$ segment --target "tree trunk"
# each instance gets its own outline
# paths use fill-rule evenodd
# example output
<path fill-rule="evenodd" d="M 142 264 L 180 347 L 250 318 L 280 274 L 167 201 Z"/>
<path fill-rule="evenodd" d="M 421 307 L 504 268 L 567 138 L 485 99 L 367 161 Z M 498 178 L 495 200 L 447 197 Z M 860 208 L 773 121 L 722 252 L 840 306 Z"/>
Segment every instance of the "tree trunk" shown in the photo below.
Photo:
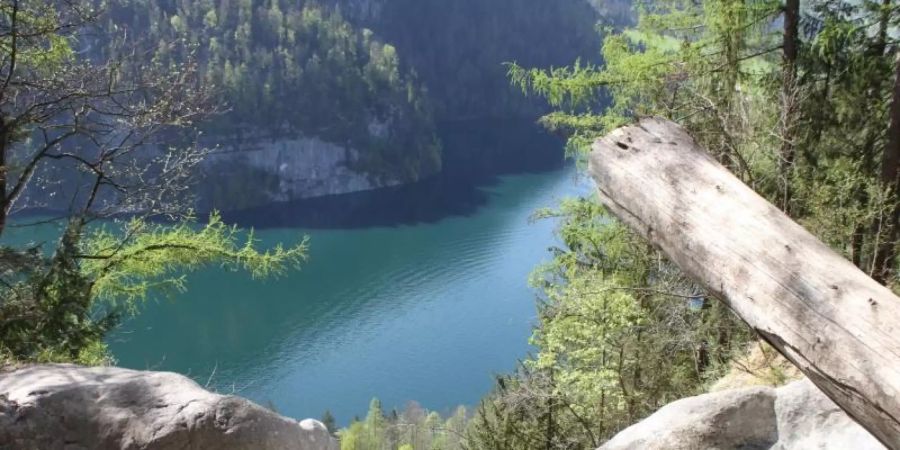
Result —
<path fill-rule="evenodd" d="M 8 137 L 6 121 L 0 115 L 0 236 L 2 236 L 7 222 L 8 201 L 7 197 L 9 166 L 7 159 L 7 147 Z"/>
<path fill-rule="evenodd" d="M 882 163 L 880 180 L 882 185 L 888 192 L 888 198 L 892 203 L 886 217 L 881 218 L 879 228 L 881 240 L 876 250 L 873 262 L 873 278 L 884 284 L 890 279 L 896 255 L 896 244 L 900 230 L 900 207 L 897 203 L 898 183 L 898 166 L 900 166 L 900 55 L 899 53 L 895 63 L 895 78 L 893 88 L 892 101 L 889 112 L 890 122 L 886 143 L 882 156 Z"/>
<path fill-rule="evenodd" d="M 883 56 L 886 46 L 888 27 L 890 23 L 891 9 L 890 11 L 891 0 L 882 0 L 881 11 L 879 21 L 879 25 L 875 41 L 870 52 L 874 56 Z"/>
<path fill-rule="evenodd" d="M 870 115 L 874 117 L 877 113 L 882 98 L 881 87 L 883 81 L 879 69 L 887 42 L 887 29 L 889 24 L 891 0 L 881 0 L 881 15 L 878 21 L 878 31 L 873 42 L 867 51 L 867 56 L 877 62 L 869 72 L 869 89 L 871 100 L 869 104 Z M 893 261 L 893 256 L 888 256 L 892 251 L 884 242 L 876 239 L 887 237 L 889 241 L 897 241 L 889 236 L 894 231 L 883 229 L 891 225 L 891 220 L 880 215 L 869 225 L 869 239 L 874 242 L 872 251 L 871 266 L 860 265 L 863 269 L 868 269 L 874 279 L 883 284 L 887 281 L 889 273 L 885 271 L 885 261 Z M 873 163 L 876 140 L 881 137 L 877 127 L 868 129 L 868 138 L 864 147 L 862 174 L 867 175 L 874 171 Z M 891 171 L 888 167 L 891 149 L 889 149 L 891 142 L 886 142 L 884 151 L 881 156 L 881 179 L 882 187 L 889 190 L 893 189 L 893 181 L 884 181 L 891 175 L 886 175 Z M 864 205 L 869 207 L 869 195 L 863 192 Z M 894 80 L 894 93 L 893 98 L 897 100 L 897 80 Z M 890 114 L 890 124 L 894 123 L 894 115 L 892 110 Z"/>
<path fill-rule="evenodd" d="M 799 48 L 798 26 L 799 22 L 799 0 L 786 0 L 784 10 L 783 51 L 782 74 L 782 145 L 781 150 L 780 173 L 783 185 L 781 209 L 788 214 L 792 196 L 791 181 L 795 156 L 794 142 L 795 138 L 794 130 L 799 109 L 797 90 L 797 63 Z"/>
<path fill-rule="evenodd" d="M 599 196 L 609 210 L 663 251 L 682 270 L 699 281 L 793 363 L 844 410 L 890 448 L 900 448 L 900 298 L 855 267 L 737 179 L 695 143 L 679 125 L 660 119 L 644 119 L 638 124 L 617 129 L 594 144 L 589 168 L 598 186 Z"/>

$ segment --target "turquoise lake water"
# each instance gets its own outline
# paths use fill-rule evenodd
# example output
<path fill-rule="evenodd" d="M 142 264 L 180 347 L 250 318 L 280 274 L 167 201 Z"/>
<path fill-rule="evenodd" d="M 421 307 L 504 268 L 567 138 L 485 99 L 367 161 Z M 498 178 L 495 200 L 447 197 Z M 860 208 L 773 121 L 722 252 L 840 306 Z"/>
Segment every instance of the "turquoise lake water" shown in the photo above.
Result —
<path fill-rule="evenodd" d="M 556 244 L 553 221 L 529 221 L 536 209 L 554 205 L 562 198 L 589 192 L 589 186 L 572 167 L 535 174 L 502 176 L 478 190 L 478 205 L 468 205 L 464 213 L 430 214 L 425 222 L 405 220 L 400 225 L 329 228 L 268 227 L 256 230 L 261 246 L 295 242 L 308 234 L 311 245 L 310 258 L 301 271 L 273 280 L 255 281 L 246 275 L 212 268 L 189 276 L 188 291 L 171 299 L 152 299 L 145 304 L 140 315 L 126 320 L 108 340 L 119 365 L 131 368 L 177 371 L 223 393 L 237 393 L 295 418 L 318 417 L 327 409 L 344 425 L 356 415 L 363 416 L 372 397 L 379 397 L 387 408 L 401 408 L 412 399 L 431 411 L 448 412 L 460 404 L 472 406 L 491 389 L 494 375 L 510 371 L 529 351 L 528 339 L 535 316 L 535 293 L 526 283 L 532 268 L 549 258 L 548 248 Z"/>

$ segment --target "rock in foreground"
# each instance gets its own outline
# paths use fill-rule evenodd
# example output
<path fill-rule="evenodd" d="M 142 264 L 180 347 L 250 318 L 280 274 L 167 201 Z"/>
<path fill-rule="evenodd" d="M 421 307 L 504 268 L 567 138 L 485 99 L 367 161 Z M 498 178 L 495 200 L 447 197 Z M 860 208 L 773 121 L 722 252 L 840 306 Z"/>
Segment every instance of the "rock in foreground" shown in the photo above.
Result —
<path fill-rule="evenodd" d="M 139 371 L 110 367 L 89 368 L 72 365 L 38 365 L 0 373 L 0 447 L 16 449 L 265 449 L 330 450 L 338 448 L 337 443 L 320 422 L 310 419 L 299 422 L 281 416 L 240 397 L 219 395 L 207 391 L 190 379 L 174 373 Z"/>
<path fill-rule="evenodd" d="M 779 388 L 755 387 L 718 392 L 682 399 L 669 404 L 642 421 L 622 431 L 600 448 L 601 450 L 700 449 L 733 450 L 843 449 L 866 450 L 884 450 L 884 446 L 839 408 L 808 380 L 804 379 Z"/>

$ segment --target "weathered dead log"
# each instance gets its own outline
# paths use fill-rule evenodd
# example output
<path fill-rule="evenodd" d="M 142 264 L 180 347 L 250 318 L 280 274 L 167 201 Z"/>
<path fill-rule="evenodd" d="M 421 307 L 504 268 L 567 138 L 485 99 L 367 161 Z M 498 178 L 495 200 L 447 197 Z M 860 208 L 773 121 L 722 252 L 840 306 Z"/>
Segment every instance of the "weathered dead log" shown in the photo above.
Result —
<path fill-rule="evenodd" d="M 603 202 L 608 209 L 658 247 L 685 272 L 704 284 L 764 338 L 805 373 L 817 386 L 889 448 L 900 448 L 900 299 L 836 253 L 740 181 L 702 149 L 679 125 L 660 119 L 643 119 L 637 124 L 617 129 L 594 144 L 589 166 Z"/>

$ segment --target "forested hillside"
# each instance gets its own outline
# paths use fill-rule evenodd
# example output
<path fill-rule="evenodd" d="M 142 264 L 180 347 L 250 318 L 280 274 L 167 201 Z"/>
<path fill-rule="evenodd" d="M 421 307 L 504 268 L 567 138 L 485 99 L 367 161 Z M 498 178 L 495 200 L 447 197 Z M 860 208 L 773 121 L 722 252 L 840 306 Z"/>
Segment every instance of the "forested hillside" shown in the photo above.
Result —
<path fill-rule="evenodd" d="M 506 77 L 505 63 L 517 62 L 538 68 L 565 65 L 577 58 L 595 59 L 599 58 L 600 39 L 594 29 L 600 16 L 586 0 L 539 1 L 519 0 L 480 1 L 476 0 L 443 1 L 437 0 L 330 0 L 342 8 L 354 22 L 370 28 L 397 47 L 402 57 L 401 63 L 415 70 L 428 87 L 439 120 L 483 119 L 488 118 L 532 118 L 546 111 L 546 104 L 542 99 L 526 97 L 510 87 Z M 616 1 L 611 4 L 622 4 L 627 2 Z"/>
<path fill-rule="evenodd" d="M 204 126 L 209 144 L 266 139 L 314 138 L 359 151 L 347 164 L 377 180 L 374 186 L 419 180 L 441 170 L 441 149 L 434 120 L 482 120 L 490 118 L 533 118 L 547 111 L 544 99 L 525 96 L 507 83 L 505 63 L 514 62 L 536 67 L 560 66 L 580 57 L 597 58 L 600 40 L 594 28 L 600 14 L 585 0 L 538 2 L 520 0 L 482 1 L 333 0 L 293 2 L 284 0 L 164 0 L 117 0 L 95 4 L 107 10 L 95 36 L 118 36 L 116 41 L 85 39 L 92 51 L 107 54 L 124 45 L 136 45 L 146 53 L 145 59 L 164 66 L 195 59 L 207 83 L 219 87 L 227 111 Z"/>
<path fill-rule="evenodd" d="M 202 1 L 175 1 L 117 0 L 109 3 L 99 36 L 117 36 L 148 51 L 145 60 L 166 66 L 196 59 L 206 83 L 220 88 L 223 102 L 229 109 L 205 126 L 211 143 L 250 138 L 279 138 L 314 137 L 360 150 L 359 169 L 376 176 L 387 175 L 400 180 L 413 180 L 440 170 L 440 152 L 425 89 L 410 70 L 401 68 L 399 55 L 395 47 L 382 41 L 369 30 L 355 27 L 346 21 L 339 12 L 312 2 L 292 2 L 284 0 Z M 118 42 L 104 42 L 107 51 L 114 51 Z"/>
<path fill-rule="evenodd" d="M 524 96 L 509 85 L 504 64 L 514 62 L 533 67 L 546 67 L 566 65 L 577 58 L 598 59 L 601 40 L 595 29 L 600 16 L 587 0 L 534 1 L 530 0 L 459 0 L 453 1 L 431 0 L 331 0 L 341 7 L 354 22 L 373 29 L 400 50 L 402 64 L 417 72 L 426 85 L 435 103 L 437 118 L 447 120 L 520 117 L 532 119 L 546 111 L 546 104 L 541 98 Z M 607 3 L 611 5 L 626 5 L 630 3 L 619 0 Z"/>

